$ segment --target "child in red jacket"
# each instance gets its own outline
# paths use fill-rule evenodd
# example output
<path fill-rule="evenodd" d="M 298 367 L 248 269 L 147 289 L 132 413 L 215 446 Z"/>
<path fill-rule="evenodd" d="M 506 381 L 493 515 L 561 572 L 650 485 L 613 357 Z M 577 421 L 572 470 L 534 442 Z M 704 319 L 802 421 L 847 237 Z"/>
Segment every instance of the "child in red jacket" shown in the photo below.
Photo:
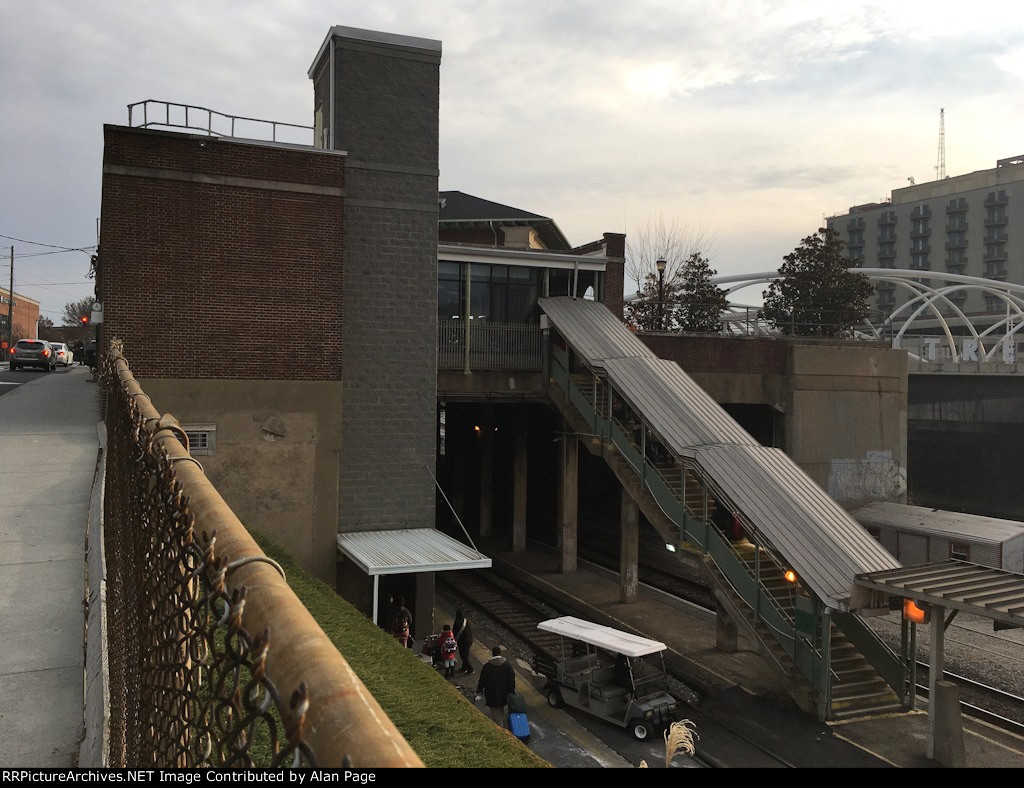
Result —
<path fill-rule="evenodd" d="M 443 630 L 438 639 L 442 664 L 445 666 L 445 677 L 453 677 L 455 673 L 457 646 L 457 642 L 450 624 L 445 624 Z"/>

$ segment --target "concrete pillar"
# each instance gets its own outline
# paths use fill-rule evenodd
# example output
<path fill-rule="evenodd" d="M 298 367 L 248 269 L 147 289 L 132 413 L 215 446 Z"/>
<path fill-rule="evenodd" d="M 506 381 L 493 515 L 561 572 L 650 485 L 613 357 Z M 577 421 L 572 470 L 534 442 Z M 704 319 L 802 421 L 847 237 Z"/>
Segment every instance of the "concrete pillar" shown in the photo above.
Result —
<path fill-rule="evenodd" d="M 466 460 L 465 454 L 468 448 L 468 441 L 465 441 L 452 452 L 452 441 L 453 436 L 450 432 L 447 438 L 449 442 L 448 449 L 452 464 L 450 487 L 446 492 L 455 515 L 464 522 L 466 511 L 465 502 L 468 496 L 468 492 L 465 488 L 466 472 L 465 474 Z"/>
<path fill-rule="evenodd" d="M 959 696 L 959 688 L 950 681 L 937 681 L 934 686 L 934 694 L 929 694 L 929 718 L 934 721 L 934 742 L 932 747 L 934 759 L 939 765 L 950 768 L 966 768 L 965 746 Z M 979 767 L 987 764 L 974 764 Z"/>
<path fill-rule="evenodd" d="M 415 601 L 412 611 L 413 618 L 412 637 L 419 641 L 436 631 L 433 617 L 435 594 L 434 572 L 419 572 L 414 574 L 415 584 Z"/>
<path fill-rule="evenodd" d="M 716 600 L 716 648 L 721 651 L 728 653 L 734 653 L 738 651 L 738 631 L 737 626 L 734 620 L 724 608 L 721 603 Z"/>
<path fill-rule="evenodd" d="M 562 471 L 560 477 L 559 534 L 560 560 L 560 573 L 571 573 L 577 571 L 578 533 L 578 464 L 579 444 L 575 434 L 565 432 L 561 446 Z"/>
<path fill-rule="evenodd" d="M 927 758 L 936 759 L 936 745 L 938 712 L 940 707 L 935 701 L 938 690 L 938 684 L 943 681 L 944 667 L 944 648 L 945 616 L 943 607 L 932 605 L 930 612 L 930 651 L 929 674 L 929 695 L 928 722 Z"/>
<path fill-rule="evenodd" d="M 526 544 L 526 515 L 527 493 L 527 436 L 525 432 L 520 432 L 516 437 L 515 446 L 514 469 L 514 500 L 512 541 L 511 548 L 513 552 L 519 552 L 525 550 Z"/>
<path fill-rule="evenodd" d="M 639 509 L 627 491 L 622 488 L 621 493 L 620 533 L 620 602 L 631 603 L 636 601 L 638 592 L 638 553 Z"/>
<path fill-rule="evenodd" d="M 485 538 L 490 536 L 492 531 L 493 471 L 493 426 L 487 423 L 481 436 L 480 475 L 480 513 L 479 530 L 480 536 Z"/>

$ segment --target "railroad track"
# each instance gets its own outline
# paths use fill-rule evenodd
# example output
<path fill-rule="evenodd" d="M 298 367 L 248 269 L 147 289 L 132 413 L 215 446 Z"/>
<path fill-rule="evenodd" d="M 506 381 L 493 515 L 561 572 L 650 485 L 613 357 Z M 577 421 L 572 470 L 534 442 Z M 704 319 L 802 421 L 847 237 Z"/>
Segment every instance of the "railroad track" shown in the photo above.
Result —
<path fill-rule="evenodd" d="M 1024 698 L 985 682 L 946 670 L 943 677 L 959 686 L 962 713 L 1024 737 Z M 680 565 L 678 573 L 665 568 L 641 564 L 638 568 L 638 577 L 644 584 L 712 611 L 715 607 L 713 595 L 705 585 L 686 576 L 687 570 Z M 619 558 L 616 552 L 604 549 L 594 541 L 616 544 L 614 540 L 596 540 L 580 545 L 580 557 L 611 570 L 618 571 Z M 917 691 L 919 696 L 927 699 L 929 667 L 927 663 L 919 661 L 917 668 Z M 968 628 L 963 630 L 963 637 L 973 632 Z M 898 648 L 898 644 L 890 643 L 890 647 Z M 648 545 L 649 550 L 656 548 L 652 545 Z M 985 633 L 974 633 L 978 636 Z"/>
<path fill-rule="evenodd" d="M 1024 699 L 1015 695 L 963 676 L 944 671 L 943 679 L 958 685 L 962 713 L 986 722 L 992 725 L 1024 737 Z M 930 669 L 927 663 L 917 662 L 917 695 L 928 698 Z"/>

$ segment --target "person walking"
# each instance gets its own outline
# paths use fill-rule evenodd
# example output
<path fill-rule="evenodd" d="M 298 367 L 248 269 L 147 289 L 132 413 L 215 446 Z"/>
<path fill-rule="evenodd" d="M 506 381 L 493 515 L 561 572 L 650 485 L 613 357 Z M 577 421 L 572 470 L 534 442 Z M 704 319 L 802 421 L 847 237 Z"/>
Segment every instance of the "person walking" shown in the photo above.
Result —
<path fill-rule="evenodd" d="M 452 627 L 457 643 L 458 653 L 462 663 L 460 670 L 467 674 L 471 674 L 475 672 L 470 660 L 470 651 L 474 640 L 471 626 L 461 609 L 456 611 L 456 615 Z"/>
<path fill-rule="evenodd" d="M 394 609 L 392 623 L 392 633 L 403 647 L 412 647 L 412 640 L 410 636 L 412 623 L 412 615 L 405 605 L 404 597 L 397 595 L 394 598 Z"/>
<path fill-rule="evenodd" d="M 443 630 L 438 638 L 439 649 L 442 663 L 445 668 L 445 677 L 455 677 L 456 662 L 457 641 L 450 625 L 445 623 Z"/>
<path fill-rule="evenodd" d="M 501 655 L 501 648 L 498 644 L 492 647 L 492 657 L 482 666 L 477 688 L 477 699 L 483 698 L 490 717 L 500 726 L 505 726 L 505 711 L 508 695 L 515 692 L 516 677 L 510 662 Z"/>

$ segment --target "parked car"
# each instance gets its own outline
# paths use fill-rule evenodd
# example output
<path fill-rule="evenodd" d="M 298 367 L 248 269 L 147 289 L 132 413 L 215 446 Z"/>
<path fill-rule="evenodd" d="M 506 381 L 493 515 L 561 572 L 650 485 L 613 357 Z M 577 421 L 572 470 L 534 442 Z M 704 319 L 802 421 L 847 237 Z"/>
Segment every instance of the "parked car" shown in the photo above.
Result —
<path fill-rule="evenodd" d="M 10 357 L 10 370 L 14 371 L 24 367 L 34 367 L 43 369 L 48 372 L 56 369 L 56 361 L 51 344 L 43 340 L 22 339 L 17 342 L 11 350 Z"/>
<path fill-rule="evenodd" d="M 91 340 L 85 347 L 82 362 L 91 368 L 95 368 L 98 362 L 97 353 L 97 344 L 96 340 Z"/>
<path fill-rule="evenodd" d="M 70 348 L 65 343 L 59 342 L 50 342 L 56 361 L 56 365 L 65 367 L 72 366 L 74 355 Z"/>

